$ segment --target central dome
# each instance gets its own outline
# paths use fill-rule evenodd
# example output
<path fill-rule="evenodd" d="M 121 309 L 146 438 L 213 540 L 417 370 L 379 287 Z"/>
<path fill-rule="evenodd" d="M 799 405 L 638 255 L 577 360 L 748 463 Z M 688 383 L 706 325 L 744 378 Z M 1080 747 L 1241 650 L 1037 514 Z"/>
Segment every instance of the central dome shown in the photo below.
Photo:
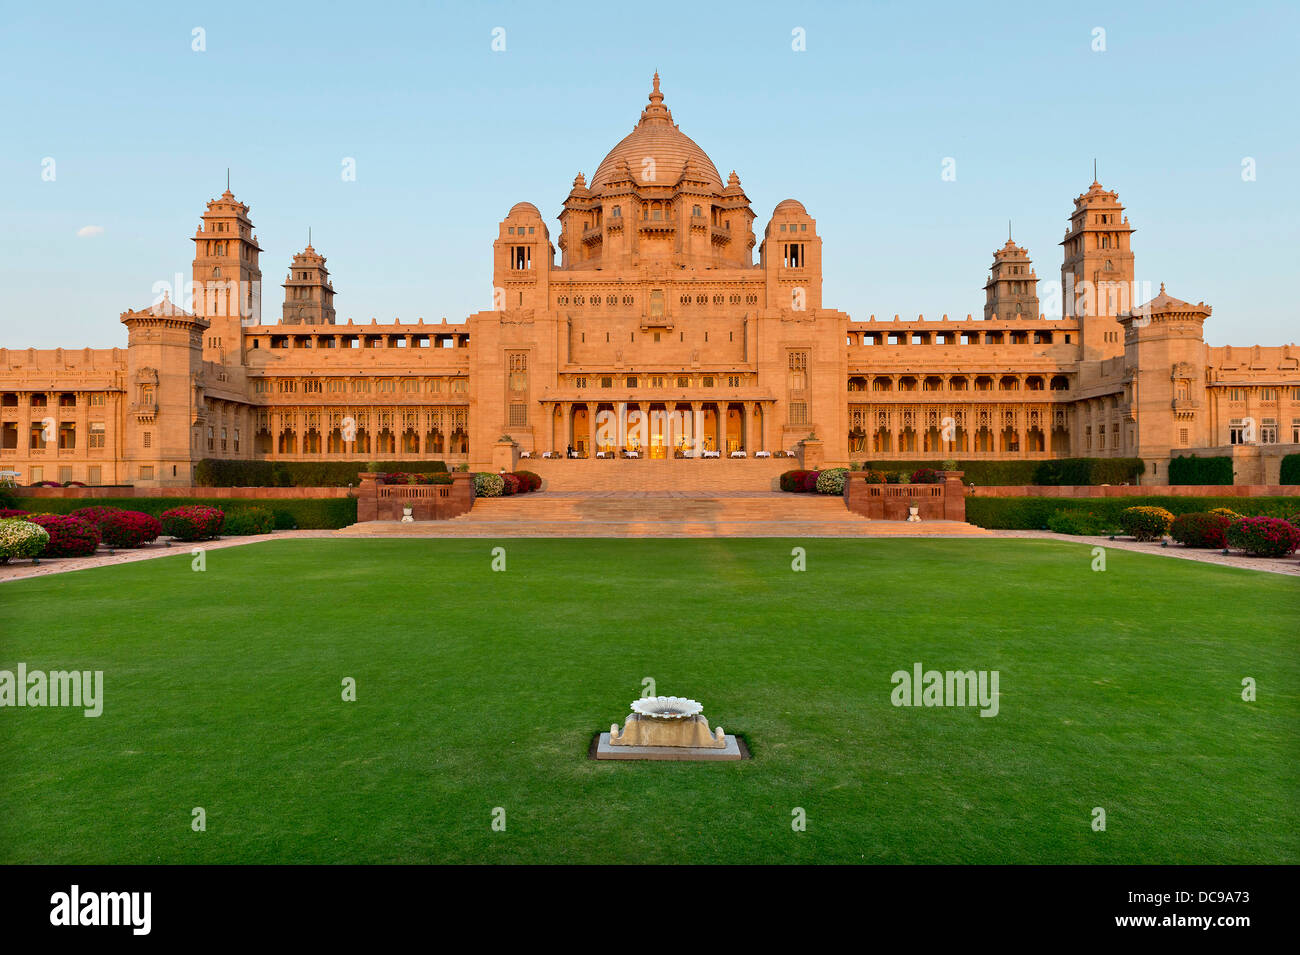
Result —
<path fill-rule="evenodd" d="M 592 190 L 599 189 L 613 180 L 622 162 L 626 161 L 634 181 L 646 185 L 672 186 L 678 182 L 688 162 L 692 163 L 700 176 L 708 181 L 709 187 L 719 191 L 723 188 L 721 178 L 711 159 L 700 147 L 673 124 L 670 111 L 662 105 L 664 97 L 659 89 L 659 76 L 655 72 L 652 91 L 649 96 L 650 105 L 645 108 L 635 129 L 609 152 L 598 166 L 590 184 Z"/>

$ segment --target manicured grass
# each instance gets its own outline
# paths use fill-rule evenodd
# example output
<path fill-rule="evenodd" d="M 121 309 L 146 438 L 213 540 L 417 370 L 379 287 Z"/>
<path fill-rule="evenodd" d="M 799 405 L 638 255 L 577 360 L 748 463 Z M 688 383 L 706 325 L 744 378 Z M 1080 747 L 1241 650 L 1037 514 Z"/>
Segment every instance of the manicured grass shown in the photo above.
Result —
<path fill-rule="evenodd" d="M 0 709 L 0 862 L 1047 862 L 1150 863 L 1300 862 L 1298 585 L 1284 577 L 1112 550 L 1100 574 L 1086 545 L 1024 540 L 900 540 L 506 541 L 507 571 L 490 570 L 492 541 L 282 540 L 207 553 L 207 571 L 192 572 L 190 554 L 0 585 L 0 669 L 103 669 L 105 710 L 97 720 L 65 709 Z M 607 763 L 585 758 L 593 734 L 622 719 L 648 676 L 662 693 L 697 697 L 712 721 L 745 736 L 756 758 L 739 764 Z M 975 708 L 894 708 L 890 675 L 919 661 L 927 668 L 1000 671 L 1000 714 L 982 719 Z M 791 547 L 807 548 L 807 572 L 791 572 Z M 356 678 L 358 701 L 341 701 L 342 678 Z M 1257 680 L 1258 701 L 1241 701 L 1242 678 Z M 191 831 L 191 809 L 206 809 L 207 832 Z M 807 831 L 791 831 L 793 808 L 807 810 Z M 1105 833 L 1089 827 L 1096 806 L 1108 813 Z M 493 807 L 505 807 L 506 831 L 492 831 Z"/>

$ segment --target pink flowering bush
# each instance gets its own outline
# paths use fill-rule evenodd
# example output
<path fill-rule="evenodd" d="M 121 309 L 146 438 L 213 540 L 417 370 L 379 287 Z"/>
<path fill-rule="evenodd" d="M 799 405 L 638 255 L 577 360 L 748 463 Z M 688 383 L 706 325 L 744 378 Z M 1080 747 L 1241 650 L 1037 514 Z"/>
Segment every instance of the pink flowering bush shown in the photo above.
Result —
<path fill-rule="evenodd" d="M 110 514 L 122 512 L 120 508 L 107 506 L 90 506 L 70 512 L 70 516 L 77 517 L 97 525 L 100 523 L 103 518 Z"/>
<path fill-rule="evenodd" d="M 1248 555 L 1264 557 L 1281 557 L 1293 553 L 1300 545 L 1300 529 L 1280 518 L 1258 517 L 1245 517 L 1230 523 L 1225 536 L 1229 547 L 1245 551 Z"/>
<path fill-rule="evenodd" d="M 224 512 L 217 508 L 201 505 L 188 505 L 164 511 L 161 516 L 162 532 L 180 541 L 193 541 L 214 538 L 220 533 L 224 520 Z"/>
<path fill-rule="evenodd" d="M 142 512 L 121 510 L 104 515 L 98 523 L 103 543 L 108 547 L 130 549 L 154 542 L 162 532 L 162 524 L 158 518 Z"/>
<path fill-rule="evenodd" d="M 19 509 L 10 509 L 0 508 L 0 519 L 23 518 L 27 516 L 30 512 Z"/>
<path fill-rule="evenodd" d="M 49 539 L 40 557 L 80 557 L 93 555 L 99 546 L 101 535 L 97 526 L 87 521 L 68 515 L 56 515 L 34 515 L 27 520 L 42 527 L 49 533 Z"/>

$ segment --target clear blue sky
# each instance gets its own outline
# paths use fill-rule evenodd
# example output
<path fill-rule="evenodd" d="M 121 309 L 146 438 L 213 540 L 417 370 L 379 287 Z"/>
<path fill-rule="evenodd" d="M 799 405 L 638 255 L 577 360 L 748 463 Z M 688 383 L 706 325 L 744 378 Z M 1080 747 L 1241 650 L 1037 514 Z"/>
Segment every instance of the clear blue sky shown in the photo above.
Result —
<path fill-rule="evenodd" d="M 824 302 L 857 318 L 980 313 L 987 267 L 1012 218 L 1015 239 L 1029 248 L 1041 280 L 1059 278 L 1061 239 L 1074 198 L 1090 184 L 1095 155 L 1103 184 L 1118 191 L 1135 228 L 1137 278 L 1214 306 L 1206 337 L 1214 344 L 1278 344 L 1300 340 L 1294 291 L 1300 212 L 1300 88 L 1295 51 L 1300 22 L 1296 3 L 756 4 L 657 3 L 235 4 L 5 4 L 0 19 L 0 346 L 124 346 L 119 312 L 149 303 L 153 284 L 190 271 L 193 233 L 206 201 L 224 190 L 226 167 L 260 234 L 267 312 L 276 316 L 289 260 L 305 243 L 308 225 L 332 272 L 340 319 L 458 320 L 490 305 L 491 247 L 499 221 L 517 200 L 535 202 L 557 235 L 555 217 L 577 171 L 590 177 L 602 156 L 634 126 L 656 67 L 676 122 L 727 172 L 736 169 L 763 225 L 778 201 L 793 195 L 817 218 L 824 241 Z M 356 158 L 357 180 L 341 181 L 342 158 Z M 956 182 L 941 181 L 943 158 L 956 159 Z M 1255 159 L 1257 180 L 1242 181 L 1242 158 Z M 56 181 L 41 181 L 43 158 L 55 159 Z M 191 51 L 195 27 L 206 32 L 206 52 Z M 806 30 L 806 52 L 791 50 L 796 27 Z M 491 49 L 495 27 L 505 28 L 505 52 Z M 1096 27 L 1105 29 L 1105 52 L 1092 51 Z"/>

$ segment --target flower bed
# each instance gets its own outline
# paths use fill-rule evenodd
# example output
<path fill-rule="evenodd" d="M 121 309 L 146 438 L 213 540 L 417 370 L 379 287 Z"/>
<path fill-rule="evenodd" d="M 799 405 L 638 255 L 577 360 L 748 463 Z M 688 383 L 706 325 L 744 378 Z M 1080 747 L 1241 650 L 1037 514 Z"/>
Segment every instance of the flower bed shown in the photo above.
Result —
<path fill-rule="evenodd" d="M 1245 551 L 1248 555 L 1264 557 L 1282 557 L 1294 552 L 1300 545 L 1300 529 L 1283 519 L 1263 517 L 1246 517 L 1232 522 L 1228 527 L 1225 535 L 1228 546 Z"/>
<path fill-rule="evenodd" d="M 1169 533 L 1172 539 L 1189 547 L 1200 548 L 1215 548 L 1220 549 L 1226 546 L 1226 531 L 1236 518 L 1215 512 L 1195 512 L 1174 517 Z"/>
<path fill-rule="evenodd" d="M 0 519 L 21 518 L 26 517 L 30 512 L 20 509 L 5 508 L 0 510 Z"/>
<path fill-rule="evenodd" d="M 97 526 L 85 520 L 68 515 L 35 515 L 26 519 L 48 531 L 49 538 L 40 556 L 47 557 L 80 557 L 93 555 L 99 546 L 101 535 Z"/>
<path fill-rule="evenodd" d="M 12 558 L 27 559 L 38 557 L 46 547 L 50 537 L 49 533 L 44 527 L 29 521 L 18 518 L 0 519 L 0 564 L 5 564 Z"/>
<path fill-rule="evenodd" d="M 193 541 L 214 538 L 220 533 L 224 520 L 224 512 L 218 508 L 201 505 L 188 505 L 164 511 L 161 516 L 162 532 L 180 541 Z"/>
<path fill-rule="evenodd" d="M 942 483 L 944 479 L 939 471 L 929 468 L 922 468 L 912 473 L 910 477 L 910 483 L 917 484 L 933 484 Z"/>
<path fill-rule="evenodd" d="M 1120 525 L 1122 530 L 1139 541 L 1153 541 L 1162 539 L 1168 532 L 1175 516 L 1169 511 L 1159 507 L 1138 506 L 1124 509 L 1120 515 Z"/>

